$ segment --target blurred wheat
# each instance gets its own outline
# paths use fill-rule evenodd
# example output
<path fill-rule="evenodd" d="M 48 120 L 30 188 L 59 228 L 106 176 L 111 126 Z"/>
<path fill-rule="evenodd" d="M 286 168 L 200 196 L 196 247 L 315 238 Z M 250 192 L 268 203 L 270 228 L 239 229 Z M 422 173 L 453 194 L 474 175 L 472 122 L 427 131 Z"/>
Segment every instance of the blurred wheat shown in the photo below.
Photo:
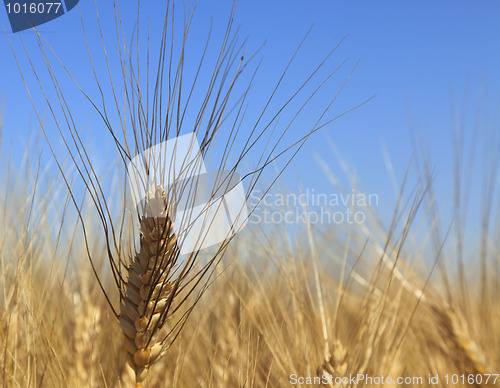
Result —
<path fill-rule="evenodd" d="M 162 218 L 126 211 L 130 204 L 126 189 L 118 196 L 111 196 L 91 156 L 91 149 L 80 139 L 81 128 L 72 121 L 71 110 L 57 77 L 68 74 L 102 117 L 119 154 L 118 172 L 137 154 L 180 133 L 186 107 L 182 107 L 181 91 L 192 91 L 198 84 L 182 85 L 186 38 L 192 13 L 187 12 L 180 41 L 181 54 L 169 58 L 168 36 L 174 13 L 168 4 L 155 75 L 141 83 L 138 63 L 132 66 L 132 47 L 123 44 L 119 7 L 115 7 L 118 36 L 118 52 L 126 110 L 118 104 L 116 97 L 97 103 L 98 97 L 88 96 L 41 35 L 37 36 L 49 83 L 35 67 L 20 69 L 27 90 L 39 87 L 68 152 L 69 168 L 54 151 L 58 170 L 41 173 L 38 161 L 28 158 L 19 170 L 6 169 L 0 209 L 0 326 L 1 332 L 0 381 L 3 386 L 28 386 L 197 387 L 275 387 L 291 385 L 291 375 L 312 377 L 316 386 L 327 386 L 321 377 L 360 374 L 375 376 L 423 376 L 425 387 L 427 375 L 500 373 L 500 302 L 499 250 L 497 241 L 500 225 L 479 228 L 481 272 L 464 275 L 477 257 L 466 258 L 465 249 L 439 227 L 440 215 L 434 196 L 434 177 L 424 150 L 417 150 L 418 187 L 408 190 L 405 176 L 398 191 L 392 224 L 385 228 L 376 209 L 367 209 L 367 222 L 359 225 L 294 225 L 292 229 L 276 225 L 252 225 L 235 240 L 229 238 L 214 252 L 194 252 L 181 261 L 169 211 L 175 204 L 172 193 L 152 187 L 151 197 L 160 202 L 166 214 Z M 226 149 L 218 166 L 235 174 L 255 150 L 258 163 L 244 178 L 250 192 L 259 182 L 268 192 L 310 135 L 336 118 L 328 115 L 337 94 L 316 112 L 317 118 L 300 139 L 289 138 L 292 146 L 284 145 L 287 131 L 314 94 L 335 74 L 337 68 L 315 79 L 332 53 L 306 76 L 296 92 L 264 121 L 263 117 L 287 73 L 287 66 L 259 117 L 249 122 L 250 133 L 239 133 L 249 85 L 243 85 L 243 95 L 233 96 L 243 70 L 251 65 L 253 59 L 231 33 L 236 8 L 232 8 L 211 80 L 192 131 L 200 138 L 202 154 L 208 160 L 217 144 Z M 500 152 L 493 153 L 485 168 L 483 187 L 494 187 Z M 300 104 L 287 123 L 275 132 L 278 118 L 295 98 Z M 262 172 L 277 161 L 284 165 L 267 185 L 260 180 Z M 166 60 L 176 64 L 177 75 L 163 87 Z M 485 219 L 499 201 L 497 190 L 483 203 Z M 324 160 L 325 176 L 333 182 L 332 190 L 352 190 L 340 187 Z M 33 101 L 39 124 L 50 146 L 39 104 Z M 99 89 L 105 88 L 94 65 L 90 48 L 89 56 Z M 115 97 L 121 88 L 110 78 L 106 85 Z M 114 109 L 119 114 L 119 127 L 106 113 Z M 73 186 L 73 178 L 85 186 L 83 197 Z M 45 93 L 49 86 L 56 90 L 57 99 L 49 99 Z M 297 98 L 299 90 L 312 84 L 312 92 Z M 462 229 L 456 228 L 456 241 L 463 240 Z M 184 195 L 193 196 L 192 187 L 186 186 Z M 33 84 L 27 81 L 30 71 L 36 78 Z M 421 222 L 429 225 L 422 238 Z M 231 122 L 229 131 L 223 129 L 223 123 Z M 133 245 L 138 231 L 139 246 Z M 26 53 L 30 65 L 33 53 Z M 418 241 L 432 241 L 432 247 Z M 224 183 L 220 176 L 216 186 Z"/>

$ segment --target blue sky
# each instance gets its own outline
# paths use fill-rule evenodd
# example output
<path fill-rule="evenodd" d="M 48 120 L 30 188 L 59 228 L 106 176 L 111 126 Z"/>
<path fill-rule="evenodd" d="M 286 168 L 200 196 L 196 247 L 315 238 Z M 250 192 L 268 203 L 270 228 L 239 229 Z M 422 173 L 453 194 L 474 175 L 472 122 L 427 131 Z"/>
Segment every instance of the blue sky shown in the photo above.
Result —
<path fill-rule="evenodd" d="M 240 1 L 237 8 L 235 25 L 241 27 L 240 35 L 248 38 L 249 51 L 255 50 L 266 40 L 266 44 L 259 56 L 263 61 L 253 89 L 254 96 L 267 96 L 296 47 L 312 25 L 313 29 L 290 72 L 290 91 L 305 72 L 311 71 L 343 37 L 347 36 L 328 65 L 331 69 L 349 57 L 345 68 L 318 96 L 318 101 L 325 101 L 335 94 L 358 59 L 360 63 L 332 111 L 333 116 L 376 95 L 369 103 L 318 132 L 308 143 L 284 179 L 291 187 L 297 187 L 296 176 L 300 177 L 303 186 L 319 192 L 331 192 L 331 187 L 315 162 L 314 155 L 318 155 L 326 161 L 335 173 L 341 174 L 341 168 L 333 155 L 329 141 L 333 142 L 350 165 L 356 169 L 360 181 L 367 192 L 379 194 L 382 209 L 390 209 L 394 197 L 384 162 L 382 144 L 393 162 L 397 178 L 402 178 L 413 151 L 409 130 L 409 122 L 418 123 L 431 154 L 438 176 L 436 186 L 443 201 L 451 200 L 452 166 L 453 156 L 451 144 L 451 102 L 455 99 L 460 113 L 466 112 L 470 123 L 481 97 L 487 92 L 488 98 L 480 103 L 483 108 L 488 107 L 494 119 L 500 87 L 500 3 L 496 1 L 416 1 L 410 2 L 388 1 L 383 2 L 259 0 L 255 1 Z M 0 39 L 1 65 L 0 91 L 5 101 L 5 120 L 2 153 L 11 150 L 22 152 L 30 130 L 36 134 L 39 128 L 6 37 L 3 33 Z M 82 34 L 79 11 L 77 9 L 40 27 L 40 31 L 81 84 L 92 93 L 96 91 Z M 194 54 L 202 49 L 208 26 L 213 17 L 215 39 L 223 33 L 232 1 L 201 0 L 198 5 L 191 33 L 190 48 Z M 105 155 L 113 149 L 109 136 L 103 136 L 102 124 L 88 103 L 83 99 L 73 107 L 74 114 L 85 126 L 85 133 L 95 146 L 95 152 Z M 160 1 L 144 2 L 141 23 L 150 20 L 153 46 L 162 23 L 164 7 Z M 98 54 L 100 48 L 99 35 L 95 32 L 95 1 L 80 0 L 80 4 L 87 26 L 91 45 Z M 109 7 L 100 5 L 100 14 L 105 35 L 113 39 L 114 19 Z M 21 33 L 36 66 L 43 66 L 31 30 Z M 130 29 L 136 17 L 136 7 L 126 8 L 131 2 L 122 1 L 122 19 Z M 300 124 L 312 119 L 319 111 L 313 106 L 292 131 L 292 135 L 298 136 L 302 133 Z M 17 35 L 7 32 L 25 69 L 27 64 Z M 68 77 L 61 77 L 61 83 L 68 96 L 77 96 L 78 92 Z M 6 14 L 3 8 L 0 12 L 0 22 L 9 30 Z M 104 64 L 97 56 L 100 75 L 106 76 Z M 32 94 L 43 110 L 40 92 Z M 113 51 L 113 40 L 109 40 L 108 50 Z M 49 152 L 45 144 L 41 144 L 46 156 Z"/>

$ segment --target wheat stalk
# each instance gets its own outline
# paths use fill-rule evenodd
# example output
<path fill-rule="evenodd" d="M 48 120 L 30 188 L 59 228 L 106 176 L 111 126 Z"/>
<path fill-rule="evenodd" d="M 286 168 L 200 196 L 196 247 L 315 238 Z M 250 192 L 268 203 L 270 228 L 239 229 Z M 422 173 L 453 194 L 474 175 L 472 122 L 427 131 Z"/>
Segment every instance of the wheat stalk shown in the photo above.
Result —
<path fill-rule="evenodd" d="M 193 251 L 183 263 L 178 263 L 179 251 L 172 228 L 170 206 L 175 206 L 171 193 L 153 188 L 150 200 L 158 202 L 165 210 L 164 217 L 147 216 L 134 209 L 129 219 L 124 208 L 118 216 L 111 210 L 116 199 L 103 188 L 103 179 L 96 171 L 91 155 L 82 139 L 79 126 L 74 121 L 54 64 L 60 65 L 101 117 L 115 144 L 124 167 L 137 155 L 180 134 L 190 99 L 184 97 L 196 91 L 198 74 L 203 64 L 205 52 L 201 57 L 198 71 L 192 85 L 183 86 L 185 47 L 194 10 L 188 9 L 184 16 L 184 30 L 180 37 L 180 55 L 174 47 L 174 6 L 168 2 L 158 54 L 156 73 L 149 68 L 149 28 L 146 54 L 147 70 L 139 72 L 140 56 L 138 46 L 136 64 L 124 32 L 118 4 L 113 1 L 118 41 L 116 45 L 123 79 L 123 97 L 125 108 L 119 103 L 117 86 L 112 79 L 108 51 L 103 47 L 113 98 L 109 101 L 103 96 L 91 98 L 65 66 L 45 39 L 37 32 L 38 43 L 49 78 L 49 85 L 55 89 L 57 98 L 49 98 L 39 68 L 35 67 L 20 35 L 19 36 L 39 88 L 43 95 L 43 105 L 48 107 L 49 117 L 58 129 L 79 177 L 100 218 L 109 267 L 120 302 L 119 308 L 113 302 L 113 293 L 104 285 L 103 276 L 96 268 L 87 231 L 88 223 L 83 216 L 78 196 L 55 151 L 36 102 L 31 99 L 39 123 L 67 187 L 81 223 L 86 252 L 97 281 L 113 314 L 118 320 L 125 337 L 125 347 L 139 387 L 144 382 L 149 368 L 159 360 L 179 334 L 188 316 L 208 286 L 214 268 L 223 256 L 233 236 L 228 237 L 205 263 L 199 263 L 197 251 Z M 268 119 L 264 119 L 303 41 L 299 45 L 255 120 L 245 119 L 246 135 L 240 132 L 245 114 L 248 94 L 254 78 L 233 97 L 234 91 L 243 70 L 249 66 L 256 53 L 247 56 L 245 46 L 239 44 L 232 32 L 236 1 L 232 8 L 209 84 L 203 91 L 206 95 L 198 109 L 198 116 L 189 129 L 200 141 L 200 156 L 208 159 L 215 153 L 217 143 L 223 150 L 220 161 L 216 161 L 216 175 L 210 200 L 237 175 L 236 171 L 245 163 L 252 164 L 252 160 L 258 160 L 257 165 L 243 176 L 248 191 L 253 190 L 265 170 L 279 160 L 284 160 L 284 166 L 276 172 L 263 194 L 267 193 L 311 135 L 347 112 L 330 118 L 328 114 L 339 93 L 324 103 L 308 129 L 301 128 L 300 137 L 289 139 L 285 136 L 297 118 L 311 102 L 312 97 L 320 90 L 345 62 L 316 79 L 337 47 L 332 49 L 320 64 L 304 77 L 302 82 Z M 305 87 L 313 87 L 298 108 L 294 107 L 288 122 L 282 120 L 282 131 L 276 131 L 277 121 Z M 140 246 L 137 252 L 130 253 L 131 240 L 124 237 L 129 223 L 139 220 Z M 91 51 L 87 46 L 91 66 L 98 89 L 105 90 L 98 77 L 104 72 L 95 67 Z M 188 204 L 197 194 L 198 190 L 184 187 L 184 198 Z M 29 83 L 13 49 L 24 84 L 31 96 Z M 118 114 L 119 123 L 113 123 L 108 114 L 111 110 Z M 104 45 L 103 31 L 97 14 L 99 31 Z M 189 305 L 183 313 L 178 310 L 187 300 Z M 82 27 L 87 45 L 87 35 L 82 15 Z M 139 74 L 147 74 L 144 86 L 142 79 Z M 137 43 L 141 31 L 137 22 Z M 249 216 L 258 205 L 259 201 L 248 212 Z M 123 198 L 126 204 L 127 193 L 124 189 Z M 249 153 L 258 148 L 257 156 Z M 351 72 L 341 89 L 347 84 Z M 153 161 L 145 160 L 149 167 Z M 148 176 L 145 181 L 151 183 Z"/>

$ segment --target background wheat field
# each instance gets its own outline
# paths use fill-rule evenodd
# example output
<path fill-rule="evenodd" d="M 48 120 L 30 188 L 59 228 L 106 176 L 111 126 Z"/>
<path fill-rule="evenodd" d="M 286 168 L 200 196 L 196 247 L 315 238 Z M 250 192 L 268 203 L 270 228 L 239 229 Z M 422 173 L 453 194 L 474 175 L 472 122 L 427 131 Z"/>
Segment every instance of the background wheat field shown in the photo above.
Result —
<path fill-rule="evenodd" d="M 375 161 L 370 172 L 381 186 L 365 185 L 355 165 L 337 145 L 334 132 L 322 133 L 323 128 L 361 116 L 376 99 L 364 91 L 331 113 L 330 106 L 356 72 L 357 61 L 342 74 L 343 58 L 323 69 L 323 58 L 285 78 L 287 70 L 274 74 L 261 69 L 277 86 L 270 89 L 271 97 L 253 112 L 251 102 L 259 102 L 260 89 L 252 96 L 250 88 L 259 65 L 260 46 L 233 38 L 233 23 L 239 4 L 213 5 L 214 14 L 227 9 L 221 35 L 215 22 L 215 46 L 207 45 L 208 77 L 218 81 L 207 85 L 197 83 L 202 49 L 191 63 L 186 35 L 191 16 L 201 12 L 200 25 L 209 21 L 203 11 L 185 10 L 179 2 L 165 5 L 158 30 L 142 21 L 136 8 L 131 14 L 92 7 L 72 11 L 80 25 L 81 42 L 91 39 L 71 68 L 44 31 L 22 35 L 22 42 L 9 35 L 12 62 L 32 101 L 23 110 L 33 116 L 32 126 L 24 129 L 22 147 L 13 144 L 11 135 L 16 129 L 6 94 L 0 121 L 0 387 L 371 387 L 394 386 L 425 387 L 500 386 L 500 124 L 497 106 L 481 93 L 472 121 L 465 117 L 468 105 L 452 104 L 452 110 L 439 115 L 449 117 L 445 135 L 432 135 L 411 116 L 407 128 L 411 153 L 389 157 L 397 143 L 388 142 L 382 150 L 383 170 Z M 182 258 L 170 248 L 156 252 L 144 245 L 159 228 L 139 226 L 129 196 L 124 162 L 154 144 L 172 137 L 190 125 L 210 154 L 235 146 L 236 157 L 223 155 L 222 162 L 253 177 L 245 182 L 250 213 L 247 226 L 220 248 L 208 248 Z M 152 321 L 158 304 L 167 319 L 152 330 L 146 345 L 127 340 L 145 332 L 137 322 L 144 317 L 131 285 L 137 274 L 143 288 L 165 286 L 168 291 L 136 296 L 147 305 L 153 302 Z M 172 257 L 162 265 L 175 274 L 150 286 L 136 265 L 146 255 Z M 292 81 L 303 72 L 320 78 L 306 89 Z M 93 115 L 87 120 L 77 101 L 85 101 L 103 121 L 99 130 Z M 82 57 L 91 62 L 86 69 L 92 78 L 78 78 Z M 333 75 L 341 80 L 327 86 L 329 100 L 319 91 Z M 164 119 L 166 132 L 157 134 L 152 128 Z M 285 92 L 277 104 L 273 99 L 278 85 Z M 342 37 L 323 54 L 325 62 Z M 179 267 L 193 276 L 177 279 Z M 246 161 L 246 141 L 255 143 Z M 312 106 L 310 115 L 299 116 L 305 106 Z M 447 149 L 449 164 L 438 163 Z M 364 134 L 348 131 L 362 143 Z M 172 28 L 173 14 L 181 21 Z M 113 24 L 108 32 L 100 22 Z M 44 64 L 43 72 L 31 63 Z M 156 36 L 159 49 L 152 48 Z"/>

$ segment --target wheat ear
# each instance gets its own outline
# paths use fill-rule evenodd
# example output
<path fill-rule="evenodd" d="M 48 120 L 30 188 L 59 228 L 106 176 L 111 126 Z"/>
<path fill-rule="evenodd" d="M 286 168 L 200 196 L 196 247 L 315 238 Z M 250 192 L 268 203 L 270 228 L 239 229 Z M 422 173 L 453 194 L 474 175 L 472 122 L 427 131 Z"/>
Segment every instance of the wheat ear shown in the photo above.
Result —
<path fill-rule="evenodd" d="M 456 349 L 459 353 L 461 362 L 463 362 L 467 372 L 469 373 L 478 374 L 490 373 L 492 369 L 489 363 L 488 358 L 481 348 L 472 338 L 464 320 L 454 309 L 448 306 L 442 308 L 434 307 L 434 310 L 437 314 L 442 327 L 451 339 Z"/>
<path fill-rule="evenodd" d="M 93 387 L 98 386 L 98 378 L 95 371 L 97 371 L 96 365 L 99 357 L 97 342 L 101 329 L 101 317 L 100 310 L 90 299 L 87 293 L 81 293 L 74 293 L 73 300 L 75 316 L 74 332 L 73 330 L 74 340 L 73 369 L 71 372 L 72 376 L 71 381 L 78 382 L 78 386 Z"/>
<path fill-rule="evenodd" d="M 348 367 L 348 355 L 347 350 L 340 341 L 336 340 L 333 344 L 330 353 L 329 357 L 325 359 L 323 364 L 319 367 L 317 371 L 317 375 L 321 377 L 322 375 L 327 374 L 334 377 L 342 377 L 346 374 Z M 335 384 L 328 384 L 331 386 L 336 388 L 339 386 Z"/>
<path fill-rule="evenodd" d="M 140 249 L 132 259 L 128 269 L 128 278 L 125 283 L 124 294 L 121 304 L 120 325 L 124 333 L 126 349 L 128 353 L 129 362 L 135 373 L 137 387 L 141 386 L 145 379 L 149 368 L 162 357 L 165 351 L 162 339 L 166 337 L 163 332 L 167 318 L 168 307 L 171 302 L 171 295 L 173 283 L 169 280 L 169 275 L 173 266 L 173 258 L 177 253 L 176 236 L 173 232 L 173 225 L 165 210 L 165 217 L 151 217 L 147 215 L 140 217 Z M 164 191 L 158 186 L 150 195 L 147 206 L 156 206 L 160 204 L 166 209 L 166 197 Z"/>

